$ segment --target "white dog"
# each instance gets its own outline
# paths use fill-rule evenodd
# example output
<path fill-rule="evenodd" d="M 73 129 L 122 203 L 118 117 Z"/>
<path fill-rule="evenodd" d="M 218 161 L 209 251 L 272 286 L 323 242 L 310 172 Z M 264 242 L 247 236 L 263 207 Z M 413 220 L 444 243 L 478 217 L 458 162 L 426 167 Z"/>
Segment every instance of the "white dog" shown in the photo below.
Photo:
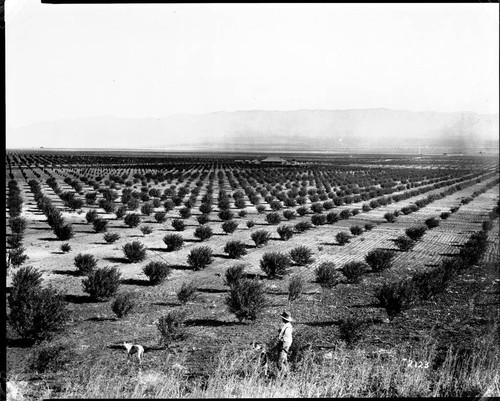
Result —
<path fill-rule="evenodd" d="M 253 342 L 252 345 L 253 349 L 259 353 L 258 361 L 257 366 L 258 369 L 263 372 L 265 378 L 266 377 L 268 376 L 269 359 L 266 345 L 261 343 Z"/>
<path fill-rule="evenodd" d="M 141 364 L 144 351 L 144 349 L 141 345 L 124 342 L 123 345 L 127 351 L 127 362 L 130 361 L 135 353 L 139 363 L 140 364 Z"/>

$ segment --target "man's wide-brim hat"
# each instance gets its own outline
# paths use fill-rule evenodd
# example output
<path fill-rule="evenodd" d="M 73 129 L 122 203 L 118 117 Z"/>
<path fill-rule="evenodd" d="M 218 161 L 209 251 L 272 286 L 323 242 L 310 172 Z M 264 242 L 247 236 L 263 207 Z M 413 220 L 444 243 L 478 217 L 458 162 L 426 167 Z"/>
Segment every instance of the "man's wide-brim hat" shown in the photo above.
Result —
<path fill-rule="evenodd" d="M 295 321 L 287 311 L 284 311 L 280 316 L 284 319 L 290 322 L 291 322 Z"/>

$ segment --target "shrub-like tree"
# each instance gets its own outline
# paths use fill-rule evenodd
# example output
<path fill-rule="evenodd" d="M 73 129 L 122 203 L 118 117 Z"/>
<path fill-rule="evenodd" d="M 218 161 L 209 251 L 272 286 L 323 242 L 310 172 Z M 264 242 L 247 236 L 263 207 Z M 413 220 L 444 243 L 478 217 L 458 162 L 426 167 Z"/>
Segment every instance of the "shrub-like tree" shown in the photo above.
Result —
<path fill-rule="evenodd" d="M 414 285 L 420 299 L 427 300 L 439 293 L 443 292 L 456 271 L 460 270 L 461 262 L 455 258 L 453 259 L 444 259 L 441 264 L 430 270 L 414 273 L 411 279 Z"/>
<path fill-rule="evenodd" d="M 481 231 L 473 234 L 463 246 L 460 250 L 459 255 L 463 265 L 463 267 L 470 266 L 476 264 L 480 260 L 486 249 L 487 245 L 487 238 L 488 236 L 486 231 Z"/>
<path fill-rule="evenodd" d="M 374 228 L 374 224 L 370 223 L 366 223 L 364 226 L 364 229 L 367 231 L 369 231 L 373 229 Z"/>
<path fill-rule="evenodd" d="M 339 219 L 339 215 L 335 212 L 329 212 L 326 216 L 327 222 L 328 224 L 332 224 L 336 223 Z"/>
<path fill-rule="evenodd" d="M 141 242 L 137 241 L 133 241 L 133 242 L 125 244 L 122 249 L 126 258 L 132 263 L 139 262 L 143 261 L 146 257 L 146 248 Z"/>
<path fill-rule="evenodd" d="M 263 271 L 267 274 L 270 279 L 278 277 L 281 278 L 285 275 L 287 269 L 290 265 L 291 261 L 288 255 L 278 252 L 266 252 L 262 257 L 260 261 L 260 266 Z"/>
<path fill-rule="evenodd" d="M 392 223 L 396 221 L 396 218 L 393 213 L 388 212 L 384 214 L 384 218 L 388 221 L 386 222 Z"/>
<path fill-rule="evenodd" d="M 183 220 L 178 219 L 174 219 L 171 224 L 174 229 L 174 230 L 179 231 L 184 231 L 185 229 L 185 224 Z"/>
<path fill-rule="evenodd" d="M 230 287 L 230 292 L 226 299 L 226 305 L 228 306 L 228 310 L 236 316 L 239 321 L 248 320 L 254 321 L 265 306 L 265 298 L 263 285 L 258 279 L 251 279 L 243 278 L 238 281 L 236 285 Z"/>
<path fill-rule="evenodd" d="M 372 250 L 365 256 L 365 260 L 371 267 L 374 271 L 381 271 L 390 268 L 392 264 L 392 260 L 394 257 L 394 251 L 386 250 L 379 248 L 376 249 Z"/>
<path fill-rule="evenodd" d="M 434 217 L 433 217 L 425 220 L 425 225 L 429 228 L 427 229 L 431 229 L 439 226 L 439 224 L 440 224 L 438 219 Z"/>
<path fill-rule="evenodd" d="M 103 235 L 103 238 L 107 243 L 111 244 L 115 242 L 120 239 L 120 235 L 118 233 L 114 232 L 108 232 Z"/>
<path fill-rule="evenodd" d="M 116 294 L 120 284 L 121 273 L 119 271 L 116 267 L 105 267 L 92 270 L 82 282 L 83 291 L 89 294 L 92 299 L 96 301 L 104 301 L 112 297 Z"/>
<path fill-rule="evenodd" d="M 42 277 L 42 273 L 35 268 L 31 266 L 24 266 L 15 272 L 12 277 L 12 288 L 10 294 L 12 294 L 14 290 L 27 296 L 30 292 L 35 291 L 41 288 Z"/>
<path fill-rule="evenodd" d="M 99 206 L 107 213 L 112 213 L 115 211 L 116 207 L 116 206 L 113 200 L 107 199 L 101 199 L 99 202 Z M 69 206 L 73 209 L 74 207 L 79 205 L 73 205 L 73 204 Z M 74 203 L 77 201 L 76 199 L 72 202 Z"/>
<path fill-rule="evenodd" d="M 61 244 L 60 248 L 63 253 L 66 253 L 71 251 L 71 245 L 68 243 L 63 243 L 65 244 Z"/>
<path fill-rule="evenodd" d="M 291 277 L 289 282 L 288 289 L 288 301 L 291 303 L 299 299 L 304 289 L 305 283 L 304 285 L 304 280 L 301 275 L 296 274 Z"/>
<path fill-rule="evenodd" d="M 12 233 L 7 239 L 7 243 L 10 248 L 17 248 L 21 247 L 23 239 L 24 239 L 24 234 L 20 233 Z"/>
<path fill-rule="evenodd" d="M 282 225 L 277 228 L 277 232 L 281 239 L 285 241 L 290 240 L 288 239 L 292 238 L 294 231 L 293 227 L 285 225 Z"/>
<path fill-rule="evenodd" d="M 224 252 L 228 254 L 230 258 L 240 258 L 245 255 L 247 254 L 246 246 L 243 242 L 236 240 L 235 241 L 231 241 L 227 242 L 224 248 Z"/>
<path fill-rule="evenodd" d="M 132 198 L 127 202 L 127 206 L 129 210 L 135 210 L 139 208 L 140 204 L 140 200 L 136 198 Z"/>
<path fill-rule="evenodd" d="M 293 262 L 300 266 L 304 266 L 308 264 L 313 262 L 314 260 L 312 257 L 312 250 L 306 246 L 298 246 L 290 251 L 289 255 Z"/>
<path fill-rule="evenodd" d="M 159 223 L 163 223 L 167 220 L 166 213 L 161 211 L 160 212 L 156 212 L 154 215 L 155 220 Z"/>
<path fill-rule="evenodd" d="M 355 225 L 356 226 L 351 226 L 350 229 L 351 234 L 355 236 L 359 235 L 363 233 L 363 230 L 361 226 Z"/>
<path fill-rule="evenodd" d="M 74 350 L 74 345 L 66 341 L 58 341 L 54 342 L 42 341 L 35 349 L 35 350 L 30 357 L 29 362 L 29 369 L 38 373 L 55 372 L 63 370 L 70 361 L 76 356 L 76 352 Z"/>
<path fill-rule="evenodd" d="M 203 214 L 207 214 L 211 213 L 212 209 L 212 206 L 210 204 L 206 203 L 202 203 L 199 208 L 199 211 Z"/>
<path fill-rule="evenodd" d="M 57 227 L 63 226 L 64 224 L 64 218 L 62 217 L 62 213 L 57 209 L 51 205 L 47 205 L 49 206 L 44 207 L 44 212 L 47 218 L 47 221 L 50 227 L 54 229 Z"/>
<path fill-rule="evenodd" d="M 234 218 L 234 214 L 228 209 L 224 209 L 218 212 L 218 216 L 221 220 L 225 221 L 230 220 Z"/>
<path fill-rule="evenodd" d="M 97 218 L 93 220 L 93 227 L 95 232 L 97 233 L 101 233 L 106 231 L 107 229 L 108 221 L 101 218 Z"/>
<path fill-rule="evenodd" d="M 154 206 L 150 203 L 146 203 L 142 205 L 141 209 L 141 213 L 145 215 L 150 215 L 154 210 Z"/>
<path fill-rule="evenodd" d="M 299 216 L 303 216 L 308 212 L 308 208 L 304 206 L 302 206 L 298 208 L 297 207 L 296 211 Z"/>
<path fill-rule="evenodd" d="M 184 281 L 180 288 L 177 292 L 176 294 L 178 299 L 182 304 L 186 304 L 187 302 L 192 301 L 196 298 L 197 294 L 197 289 L 193 281 L 187 283 L 185 282 Z"/>
<path fill-rule="evenodd" d="M 344 231 L 337 233 L 335 237 L 339 245 L 343 246 L 344 245 L 348 243 L 349 243 L 351 237 L 350 236 L 347 232 L 342 232 Z"/>
<path fill-rule="evenodd" d="M 351 211 L 347 209 L 345 209 L 341 211 L 339 215 L 340 219 L 348 219 L 350 217 L 351 213 Z"/>
<path fill-rule="evenodd" d="M 122 205 L 123 206 L 119 206 L 115 211 L 116 219 L 122 219 L 125 215 L 127 210 L 126 206 Z"/>
<path fill-rule="evenodd" d="M 228 198 L 226 197 L 222 197 L 224 198 L 219 198 L 218 203 L 218 208 L 221 210 L 228 210 L 230 207 L 230 202 Z"/>
<path fill-rule="evenodd" d="M 296 232 L 301 233 L 306 231 L 312 228 L 312 225 L 310 221 L 301 221 L 294 226 Z"/>
<path fill-rule="evenodd" d="M 421 238 L 425 233 L 428 227 L 424 226 L 413 226 L 405 230 L 406 235 L 413 240 L 416 241 L 420 240 Z"/>
<path fill-rule="evenodd" d="M 169 199 L 165 201 L 163 205 L 166 212 L 173 210 L 175 206 L 174 202 L 170 199 Z"/>
<path fill-rule="evenodd" d="M 311 204 L 311 210 L 315 213 L 322 213 L 324 209 L 323 204 L 319 202 L 314 202 L 316 203 Z"/>
<path fill-rule="evenodd" d="M 62 241 L 71 239 L 74 235 L 73 229 L 71 224 L 63 224 L 59 225 L 55 225 L 54 228 L 54 232 L 57 238 Z"/>
<path fill-rule="evenodd" d="M 255 224 L 256 223 L 252 220 L 248 220 L 246 224 L 249 229 L 252 228 Z"/>
<path fill-rule="evenodd" d="M 245 218 L 247 215 L 247 211 L 243 209 L 244 210 L 240 210 L 238 213 L 238 216 L 241 218 Z"/>
<path fill-rule="evenodd" d="M 325 215 L 321 214 L 313 214 L 315 215 L 311 216 L 311 223 L 317 226 L 326 224 L 327 220 Z"/>
<path fill-rule="evenodd" d="M 213 233 L 212 229 L 208 226 L 204 225 L 202 225 L 195 228 L 194 235 L 195 237 L 200 239 L 200 241 L 203 241 L 210 238 L 213 234 Z"/>
<path fill-rule="evenodd" d="M 13 234 L 23 234 L 27 227 L 27 222 L 25 218 L 19 217 L 14 217 L 9 219 L 9 223 L 11 230 Z"/>
<path fill-rule="evenodd" d="M 378 300 L 381 306 L 385 308 L 389 319 L 392 321 L 399 313 L 413 305 L 416 300 L 416 290 L 411 280 L 405 280 L 395 283 L 387 283 L 375 289 L 374 295 Z"/>
<path fill-rule="evenodd" d="M 394 242 L 398 247 L 401 251 L 406 252 L 412 249 L 415 245 L 415 241 L 410 238 L 406 235 L 402 235 L 397 237 L 394 241 Z"/>
<path fill-rule="evenodd" d="M 171 269 L 166 262 L 152 261 L 146 265 L 143 269 L 144 274 L 147 276 L 151 284 L 155 285 L 160 284 L 166 280 L 171 273 Z"/>
<path fill-rule="evenodd" d="M 96 268 L 97 264 L 97 259 L 95 259 L 93 255 L 89 254 L 83 254 L 79 253 L 74 259 L 74 265 L 77 267 L 79 274 L 83 275 L 87 275 L 93 271 Z"/>
<path fill-rule="evenodd" d="M 283 207 L 282 203 L 278 200 L 275 199 L 270 202 L 270 206 L 273 211 L 278 211 L 282 209 Z"/>
<path fill-rule="evenodd" d="M 233 220 L 228 220 L 221 224 L 222 229 L 226 234 L 230 234 L 234 232 L 237 228 L 238 227 L 238 223 Z"/>
<path fill-rule="evenodd" d="M 242 198 L 238 198 L 234 200 L 236 201 L 235 202 L 234 206 L 239 209 L 242 209 L 246 207 L 246 204 L 244 199 Z"/>
<path fill-rule="evenodd" d="M 23 247 L 20 247 L 9 250 L 8 255 L 8 267 L 12 266 L 12 267 L 16 268 L 24 264 L 29 257 L 23 252 L 25 252 L 25 248 Z"/>
<path fill-rule="evenodd" d="M 64 294 L 56 290 L 50 286 L 46 288 L 41 288 L 41 278 L 42 274 L 36 269 L 30 266 L 22 267 L 13 274 L 11 291 L 8 298 L 8 302 L 10 311 L 8 318 L 11 325 L 22 338 L 32 340 L 40 340 L 49 339 L 56 333 L 63 331 L 69 315 L 67 309 L 67 304 L 64 299 Z"/>
<path fill-rule="evenodd" d="M 151 226 L 147 225 L 144 225 L 140 227 L 140 231 L 144 234 L 142 235 L 148 235 L 152 233 L 153 232 L 153 228 Z"/>
<path fill-rule="evenodd" d="M 244 278 L 245 277 L 244 272 L 244 265 L 236 265 L 229 267 L 226 271 L 224 284 L 230 287 L 232 287 L 238 284 L 240 280 Z"/>
<path fill-rule="evenodd" d="M 336 285 L 341 281 L 342 277 L 340 273 L 335 269 L 335 264 L 332 262 L 323 262 L 317 267 L 315 271 L 316 275 L 316 280 L 321 286 L 326 288 L 330 288 Z"/>
<path fill-rule="evenodd" d="M 119 319 L 126 316 L 134 309 L 136 302 L 136 298 L 134 293 L 128 292 L 123 292 L 118 294 L 111 305 L 112 311 L 116 314 Z"/>
<path fill-rule="evenodd" d="M 251 238 L 254 242 L 257 247 L 267 244 L 270 239 L 270 234 L 268 231 L 262 230 L 257 230 L 251 234 Z"/>
<path fill-rule="evenodd" d="M 179 209 L 179 214 L 182 219 L 189 219 L 187 218 L 191 217 L 191 209 L 187 207 L 182 207 L 184 208 Z"/>
<path fill-rule="evenodd" d="M 140 223 L 141 222 L 141 218 L 139 214 L 135 213 L 131 213 L 124 216 L 124 223 L 130 227 L 130 228 L 134 228 L 137 227 Z"/>
<path fill-rule="evenodd" d="M 164 236 L 163 240 L 164 242 L 167 246 L 167 251 L 172 252 L 172 251 L 176 251 L 182 248 L 184 242 L 182 236 L 178 234 L 168 234 Z"/>
<path fill-rule="evenodd" d="M 87 192 L 85 195 L 85 200 L 87 205 L 91 205 L 95 204 L 95 202 L 97 198 L 97 193 L 95 192 Z"/>
<path fill-rule="evenodd" d="M 195 270 L 199 270 L 203 269 L 213 261 L 212 254 L 213 256 L 213 252 L 211 248 L 207 246 L 202 246 L 197 248 L 192 249 L 187 258 L 187 263 Z"/>
<path fill-rule="evenodd" d="M 285 210 L 283 213 L 284 218 L 286 218 L 288 220 L 294 219 L 296 217 L 296 213 L 292 210 Z"/>
<path fill-rule="evenodd" d="M 352 261 L 354 262 L 349 262 L 343 265 L 342 272 L 348 281 L 349 282 L 355 284 L 360 282 L 361 278 L 366 271 L 369 270 L 369 266 L 366 263 L 358 261 Z"/>
<path fill-rule="evenodd" d="M 200 225 L 203 225 L 209 222 L 210 220 L 208 214 L 204 214 L 197 216 L 196 219 Z"/>
<path fill-rule="evenodd" d="M 172 311 L 162 316 L 158 319 L 157 328 L 160 333 L 160 337 L 159 341 L 161 345 L 164 345 L 168 347 L 175 341 L 184 340 L 187 336 L 187 332 L 185 329 L 184 321 L 185 319 L 185 312 L 181 311 Z"/>
<path fill-rule="evenodd" d="M 266 209 L 265 205 L 260 204 L 256 206 L 256 209 L 259 214 L 263 213 Z"/>
<path fill-rule="evenodd" d="M 341 340 L 345 341 L 350 348 L 359 342 L 363 336 L 364 332 L 365 322 L 361 318 L 349 316 L 349 317 L 341 319 L 339 323 L 339 336 Z"/>
<path fill-rule="evenodd" d="M 440 218 L 444 220 L 448 218 L 451 214 L 450 212 L 443 212 L 440 214 Z"/>

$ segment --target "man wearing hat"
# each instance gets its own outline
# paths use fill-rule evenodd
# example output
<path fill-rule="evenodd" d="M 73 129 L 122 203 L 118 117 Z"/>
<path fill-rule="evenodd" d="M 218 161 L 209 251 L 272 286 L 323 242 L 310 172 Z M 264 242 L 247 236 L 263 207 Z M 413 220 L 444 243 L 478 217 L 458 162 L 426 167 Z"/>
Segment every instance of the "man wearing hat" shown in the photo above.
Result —
<path fill-rule="evenodd" d="M 289 374 L 288 357 L 288 353 L 290 349 L 292 342 L 292 336 L 293 328 L 291 322 L 295 321 L 288 312 L 284 311 L 281 315 L 283 325 L 280 330 L 279 337 L 278 336 L 280 351 L 279 349 L 278 368 L 283 374 Z"/>

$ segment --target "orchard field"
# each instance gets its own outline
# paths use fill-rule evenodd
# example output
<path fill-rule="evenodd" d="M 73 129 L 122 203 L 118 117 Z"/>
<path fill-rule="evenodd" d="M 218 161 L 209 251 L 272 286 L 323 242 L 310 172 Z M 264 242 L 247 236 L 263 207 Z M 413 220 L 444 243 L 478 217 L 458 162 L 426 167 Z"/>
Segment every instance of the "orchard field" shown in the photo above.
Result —
<path fill-rule="evenodd" d="M 7 377 L 28 397 L 186 397 L 357 396 L 459 396 L 500 395 L 498 332 L 499 307 L 499 166 L 498 157 L 474 156 L 432 156 L 281 154 L 289 163 L 273 165 L 252 162 L 264 155 L 138 152 L 10 151 L 6 153 L 7 323 Z M 289 376 L 277 380 L 273 366 L 270 379 L 259 374 L 251 342 L 267 343 L 272 361 L 282 310 L 289 310 L 296 321 Z M 122 341 L 136 342 L 146 348 L 142 367 L 127 363 Z M 41 282 L 22 293 L 28 279 Z"/>

